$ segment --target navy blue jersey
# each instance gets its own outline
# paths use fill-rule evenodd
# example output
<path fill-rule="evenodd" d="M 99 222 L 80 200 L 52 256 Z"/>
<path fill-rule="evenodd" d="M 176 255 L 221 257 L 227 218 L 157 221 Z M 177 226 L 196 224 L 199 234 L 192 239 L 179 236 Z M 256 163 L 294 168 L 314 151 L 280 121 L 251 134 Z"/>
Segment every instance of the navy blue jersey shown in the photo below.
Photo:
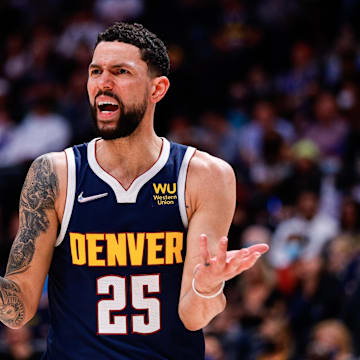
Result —
<path fill-rule="evenodd" d="M 96 140 L 66 150 L 68 162 L 68 187 L 64 214 L 49 273 L 49 287 L 50 327 L 46 352 L 43 359 L 60 360 L 72 359 L 76 360 L 175 359 L 204 359 L 204 345 L 202 331 L 191 332 L 185 328 L 178 315 L 178 305 L 186 246 L 186 233 L 187 221 L 185 205 L 185 183 L 188 164 L 195 149 L 163 140 L 162 151 L 156 163 L 146 172 L 136 179 L 126 191 L 116 180 L 99 166 L 95 157 Z"/>

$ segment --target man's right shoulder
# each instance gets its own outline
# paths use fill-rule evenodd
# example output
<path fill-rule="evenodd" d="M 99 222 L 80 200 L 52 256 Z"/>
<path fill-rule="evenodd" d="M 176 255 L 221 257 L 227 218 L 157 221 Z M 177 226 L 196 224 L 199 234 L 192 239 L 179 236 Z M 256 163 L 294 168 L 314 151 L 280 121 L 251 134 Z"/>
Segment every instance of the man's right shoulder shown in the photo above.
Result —
<path fill-rule="evenodd" d="M 64 210 L 66 198 L 67 188 L 67 157 L 65 151 L 59 152 L 53 152 L 42 155 L 35 159 L 31 165 L 32 171 L 36 173 L 36 178 L 43 181 L 47 179 L 46 183 L 57 188 L 55 199 L 54 197 L 55 205 L 55 209 L 58 216 L 60 222 L 61 222 Z"/>
<path fill-rule="evenodd" d="M 66 176 L 67 170 L 67 160 L 65 151 L 60 151 L 62 152 L 53 152 L 44 154 L 36 158 L 33 162 L 31 166 L 32 167 L 37 167 L 38 164 L 45 163 L 49 162 L 51 167 L 52 171 L 55 171 L 58 177 L 63 175 L 64 173 Z"/>

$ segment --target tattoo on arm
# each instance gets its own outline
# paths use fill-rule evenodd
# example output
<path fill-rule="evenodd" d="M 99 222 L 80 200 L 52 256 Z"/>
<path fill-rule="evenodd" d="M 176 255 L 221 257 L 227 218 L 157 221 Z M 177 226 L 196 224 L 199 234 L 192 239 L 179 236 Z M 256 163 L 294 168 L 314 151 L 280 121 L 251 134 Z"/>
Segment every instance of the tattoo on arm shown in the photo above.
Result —
<path fill-rule="evenodd" d="M 20 197 L 19 220 L 19 230 L 12 246 L 6 271 L 6 275 L 20 273 L 26 270 L 31 262 L 35 249 L 35 243 L 41 232 L 46 232 L 50 222 L 48 218 L 47 210 L 55 208 L 55 200 L 59 191 L 58 179 L 55 170 L 54 162 L 47 156 L 45 155 L 35 160 L 30 168 L 24 183 Z"/>
<path fill-rule="evenodd" d="M 0 276 L 0 320 L 5 324 L 11 326 L 16 326 L 21 324 L 24 319 L 24 307 L 23 303 L 19 297 L 20 290 L 17 284 L 11 280 L 2 278 Z"/>

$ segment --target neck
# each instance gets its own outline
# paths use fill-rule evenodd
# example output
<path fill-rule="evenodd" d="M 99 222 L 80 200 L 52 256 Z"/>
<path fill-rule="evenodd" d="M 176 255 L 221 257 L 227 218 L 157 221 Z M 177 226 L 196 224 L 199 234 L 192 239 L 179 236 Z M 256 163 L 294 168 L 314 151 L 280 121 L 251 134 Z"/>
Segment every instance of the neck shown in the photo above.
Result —
<path fill-rule="evenodd" d="M 96 157 L 99 164 L 103 169 L 118 180 L 125 188 L 129 187 L 133 180 L 148 170 L 156 161 L 160 154 L 162 146 L 162 139 L 156 135 L 152 127 L 148 129 L 144 129 L 140 124 L 137 130 L 128 137 L 111 140 L 99 140 L 96 145 Z"/>

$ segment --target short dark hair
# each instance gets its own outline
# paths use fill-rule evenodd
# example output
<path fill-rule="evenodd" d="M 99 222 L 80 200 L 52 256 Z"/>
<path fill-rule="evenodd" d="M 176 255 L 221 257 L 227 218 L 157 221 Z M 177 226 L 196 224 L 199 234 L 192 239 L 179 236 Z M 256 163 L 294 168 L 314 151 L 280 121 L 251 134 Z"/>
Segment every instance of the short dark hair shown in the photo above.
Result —
<path fill-rule="evenodd" d="M 127 43 L 138 47 L 140 50 L 142 60 L 146 62 L 151 73 L 155 74 L 157 76 L 166 76 L 169 74 L 170 62 L 166 47 L 162 40 L 159 39 L 155 34 L 151 32 L 142 25 L 137 23 L 132 24 L 121 22 L 117 22 L 98 35 L 97 41 L 95 47 L 101 42 L 111 42 L 115 41 Z"/>

